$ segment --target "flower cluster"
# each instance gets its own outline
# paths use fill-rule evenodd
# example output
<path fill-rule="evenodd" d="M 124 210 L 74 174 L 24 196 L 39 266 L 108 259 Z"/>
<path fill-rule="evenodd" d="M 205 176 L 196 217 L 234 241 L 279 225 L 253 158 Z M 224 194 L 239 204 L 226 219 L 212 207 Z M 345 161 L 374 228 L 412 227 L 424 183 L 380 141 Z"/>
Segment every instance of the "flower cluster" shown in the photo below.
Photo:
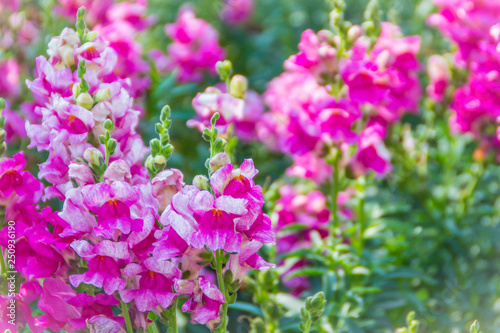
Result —
<path fill-rule="evenodd" d="M 217 31 L 208 23 L 203 20 L 196 17 L 192 7 L 186 6 L 179 11 L 176 22 L 165 26 L 165 34 L 172 39 L 172 43 L 168 46 L 166 55 L 158 50 L 151 51 L 150 55 L 155 61 L 158 70 L 163 71 L 168 71 L 177 70 L 177 79 L 182 82 L 196 82 L 201 80 L 204 73 L 215 74 L 216 70 L 215 66 L 217 62 L 224 59 L 225 53 L 219 44 L 219 36 Z"/>
<path fill-rule="evenodd" d="M 0 36 L 0 51 L 2 55 L 0 62 L 0 70 L 3 74 L 0 80 L 0 95 L 6 99 L 7 107 L 3 112 L 3 115 L 6 119 L 5 129 L 7 142 L 13 142 L 15 139 L 25 137 L 26 133 L 23 124 L 24 122 L 23 117 L 30 116 L 17 111 L 17 106 L 21 92 L 21 75 L 27 71 L 28 65 L 25 61 L 27 54 L 27 47 L 35 42 L 39 36 L 38 24 L 36 21 L 37 17 L 25 11 L 20 11 L 19 4 L 13 1 L 4 6 L 0 5 L 2 13 Z"/>
<path fill-rule="evenodd" d="M 116 53 L 99 34 L 93 31 L 84 33 L 65 28 L 60 36 L 54 38 L 50 41 L 48 52 L 50 59 L 40 56 L 36 60 L 35 80 L 26 82 L 35 100 L 34 112 L 42 118 L 40 124 L 27 122 L 26 127 L 27 135 L 31 140 L 30 147 L 48 151 L 49 155 L 47 161 L 40 165 L 39 177 L 50 182 L 53 186 L 46 188 L 45 199 L 55 198 L 64 199 L 67 191 L 72 188 L 72 177 L 79 185 L 93 182 L 93 175 L 88 167 L 78 163 L 72 163 L 75 159 L 84 157 L 89 164 L 99 165 L 99 158 L 106 156 L 107 161 L 123 160 L 132 168 L 133 176 L 141 177 L 140 163 L 146 152 L 146 148 L 135 129 L 138 123 L 140 111 L 133 109 L 133 100 L 127 91 L 127 82 L 117 78 L 110 83 L 109 80 L 117 61 Z M 106 132 L 114 141 L 114 147 L 108 147 L 102 142 L 97 141 Z M 108 118 L 117 126 L 109 131 L 103 125 Z M 77 65 L 77 70 L 71 70 Z"/>
<path fill-rule="evenodd" d="M 468 71 L 467 82 L 455 90 L 451 106 L 453 113 L 450 119 L 450 126 L 457 132 L 470 132 L 482 143 L 483 149 L 487 150 L 493 146 L 498 150 L 500 146 L 498 120 L 500 113 L 500 91 L 497 83 L 500 67 L 499 45 L 500 41 L 500 3 L 488 1 L 456 1 L 434 1 L 441 8 L 439 13 L 431 15 L 428 20 L 429 24 L 438 27 L 440 31 L 457 45 L 454 59 L 455 67 Z M 449 81 L 449 74 L 441 69 L 446 85 Z M 447 68 L 448 64 L 440 64 L 440 68 Z"/>
<path fill-rule="evenodd" d="M 381 32 L 372 46 L 368 38 L 362 35 L 362 29 L 356 25 L 350 28 L 344 40 L 328 31 L 321 31 L 316 34 L 310 30 L 304 31 L 299 47 L 300 52 L 285 61 L 286 72 L 271 81 L 264 98 L 271 112 L 264 114 L 258 128 L 260 139 L 269 147 L 292 155 L 297 162 L 290 173 L 307 177 L 319 182 L 324 180 L 329 168 L 325 162 L 318 162 L 316 158 L 324 158 L 332 147 L 340 149 L 345 164 L 351 166 L 355 173 L 360 174 L 373 170 L 382 176 L 391 170 L 390 157 L 384 143 L 387 127 L 399 119 L 405 112 L 417 110 L 419 98 L 421 94 L 417 73 L 421 66 L 416 56 L 420 46 L 419 36 L 402 37 L 399 28 L 389 23 L 382 23 Z M 357 150 L 349 156 L 350 145 L 355 146 Z"/>
<path fill-rule="evenodd" d="M 125 83 L 124 85 L 129 93 L 135 98 L 140 97 L 149 86 L 150 82 L 148 77 L 149 69 L 149 65 L 146 61 L 142 59 L 142 46 L 138 41 L 138 34 L 145 29 L 154 23 L 156 17 L 146 15 L 147 5 L 147 0 L 118 2 L 113 0 L 109 1 L 86 0 L 84 1 L 64 0 L 59 0 L 59 6 L 56 7 L 56 11 L 61 15 L 73 20 L 80 6 L 84 6 L 87 10 L 86 21 L 100 36 L 108 42 L 108 46 L 114 50 L 117 56 L 117 60 L 111 73 L 104 77 L 104 81 L 111 82 L 118 78 L 123 79 Z"/>
<path fill-rule="evenodd" d="M 31 140 L 30 146 L 49 153 L 47 161 L 40 164 L 39 178 L 53 184 L 45 189 L 41 182 L 24 169 L 26 162 L 22 153 L 0 161 L 0 206 L 6 210 L 6 221 L 16 221 L 15 239 L 11 237 L 7 227 L 0 230 L 0 245 L 6 248 L 14 241 L 16 250 L 15 270 L 19 272 L 22 280 L 20 294 L 0 297 L 0 304 L 16 303 L 21 312 L 17 325 L 38 333 L 45 330 L 74 332 L 86 328 L 99 332 L 122 332 L 125 325 L 130 333 L 132 326 L 146 330 L 149 324 L 148 313 L 152 310 L 162 317 L 165 311 L 176 311 L 180 299 L 182 311 L 191 314 L 191 321 L 215 329 L 219 324 L 227 326 L 227 305 L 235 301 L 237 290 L 250 269 L 265 270 L 274 265 L 267 262 L 257 253 L 264 244 L 275 244 L 275 233 L 270 219 L 263 211 L 264 200 L 261 187 L 254 183 L 253 178 L 257 173 L 252 160 L 245 160 L 238 168 L 231 163 L 215 127 L 216 115 L 212 120 L 209 178 L 197 176 L 193 185 L 186 185 L 181 170 L 165 168 L 173 149 L 169 142 L 170 112 L 168 106 L 163 109 L 156 128 L 159 138 L 151 141 L 150 154 L 143 167 L 142 162 L 148 151 L 137 131 L 139 112 L 133 109 L 134 100 L 127 91 L 124 80 L 117 78 L 110 82 L 109 76 L 117 65 L 116 53 L 97 32 L 86 29 L 83 20 L 84 10 L 78 12 L 77 30 L 67 29 L 49 42 L 49 59 L 38 57 L 35 80 L 27 82 L 35 101 L 35 111 L 42 118 L 39 124 L 27 122 L 26 130 Z M 41 209 L 38 202 L 53 198 L 63 201 L 62 210 L 54 211 L 49 207 Z M 33 316 L 30 307 L 35 301 L 43 315 Z M 1 312 L 0 328 L 8 328 L 6 313 Z M 217 282 L 212 278 L 215 270 Z"/>

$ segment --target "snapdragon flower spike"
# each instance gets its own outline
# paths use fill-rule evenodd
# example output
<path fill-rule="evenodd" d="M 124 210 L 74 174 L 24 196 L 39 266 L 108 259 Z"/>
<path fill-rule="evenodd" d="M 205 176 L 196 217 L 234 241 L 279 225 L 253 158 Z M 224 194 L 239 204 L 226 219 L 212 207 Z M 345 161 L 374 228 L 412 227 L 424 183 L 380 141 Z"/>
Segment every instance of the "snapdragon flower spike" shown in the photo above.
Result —
<path fill-rule="evenodd" d="M 76 288 L 82 283 L 89 284 L 99 288 L 104 288 L 105 294 L 112 295 L 115 291 L 124 289 L 126 282 L 121 279 L 120 267 L 129 262 L 131 259 L 128 249 L 128 244 L 124 242 L 113 242 L 108 240 L 104 240 L 93 246 L 85 240 L 76 240 L 70 245 L 80 257 L 88 261 L 88 271 L 83 274 L 72 274 L 69 279 L 72 285 Z"/>
<path fill-rule="evenodd" d="M 439 13 L 429 16 L 428 23 L 437 27 L 444 35 L 452 40 L 457 46 L 454 56 L 454 66 L 468 71 L 467 83 L 455 90 L 452 98 L 451 107 L 453 112 L 450 118 L 450 126 L 454 132 L 465 133 L 471 133 L 480 143 L 479 151 L 487 152 L 493 148 L 498 151 L 500 146 L 498 119 L 500 115 L 500 108 L 499 89 L 497 84 L 498 72 L 500 68 L 500 58 L 498 54 L 500 37 L 499 14 L 499 4 L 495 2 L 481 1 L 468 2 L 458 0 L 454 1 L 434 1 L 439 9 Z M 445 67 L 446 63 L 440 65 L 439 77 L 433 78 L 431 75 L 431 83 L 435 79 L 437 84 L 445 85 L 449 80 L 449 69 Z M 442 93 L 438 90 L 435 95 L 436 99 L 442 98 Z M 430 98 L 434 97 L 431 84 L 430 90 Z M 498 152 L 496 158 L 500 158 Z"/>
<path fill-rule="evenodd" d="M 272 80 L 263 98 L 271 111 L 262 116 L 257 129 L 258 138 L 272 149 L 291 154 L 297 165 L 288 172 L 318 182 L 324 177 L 318 168 L 325 170 L 332 169 L 325 163 L 320 167 L 313 157 L 323 159 L 331 147 L 342 148 L 343 153 L 342 160 L 346 159 L 351 166 L 364 173 L 373 170 L 381 177 L 390 171 L 390 166 L 381 165 L 380 159 L 371 163 L 369 159 L 363 159 L 365 166 L 361 169 L 358 158 L 366 153 L 366 149 L 353 153 L 342 147 L 347 144 L 357 146 L 366 146 L 367 132 L 374 141 L 377 133 L 377 156 L 389 163 L 390 159 L 383 144 L 385 131 L 372 129 L 364 132 L 365 128 L 377 124 L 385 128 L 401 118 L 404 113 L 418 110 L 418 102 L 421 90 L 417 74 L 421 67 L 416 55 L 420 48 L 420 40 L 418 36 L 403 37 L 398 27 L 386 22 L 381 23 L 378 30 L 378 10 L 374 1 L 367 9 L 367 20 L 364 26 L 365 36 L 360 26 L 353 26 L 344 35 L 345 43 L 341 43 L 340 38 L 327 31 L 321 31 L 316 34 L 310 30 L 305 31 L 299 45 L 299 53 L 290 57 L 285 63 L 286 72 Z M 340 30 L 344 29 L 338 24 L 342 9 L 340 5 L 332 17 L 333 26 Z M 312 161 L 305 161 L 304 156 L 309 156 Z"/>
<path fill-rule="evenodd" d="M 137 3 L 126 2 L 116 3 L 112 1 L 78 1 L 76 4 L 74 1 L 60 0 L 61 7 L 56 7 L 56 12 L 64 16 L 70 16 L 73 20 L 78 11 L 77 7 L 83 5 L 87 8 L 86 19 L 97 33 L 102 37 L 109 42 L 108 47 L 114 51 L 115 55 L 110 53 L 107 57 L 110 60 L 116 57 L 116 63 L 111 72 L 103 76 L 103 80 L 110 83 L 120 79 L 123 86 L 131 96 L 136 98 L 141 96 L 145 92 L 151 83 L 148 77 L 149 67 L 148 63 L 142 59 L 142 46 L 137 40 L 137 36 L 139 32 L 153 23 L 154 17 L 145 15 L 147 5 L 145 2 Z M 64 52 L 71 63 L 69 52 Z"/>
<path fill-rule="evenodd" d="M 106 160 L 106 167 L 115 160 L 122 159 L 133 170 L 132 177 L 136 176 L 142 177 L 143 172 L 140 163 L 147 150 L 136 130 L 140 112 L 133 109 L 133 100 L 127 92 L 124 81 L 118 78 L 110 79 L 110 74 L 116 66 L 116 54 L 98 34 L 85 28 L 83 17 L 79 17 L 77 31 L 68 28 L 64 29 L 61 35 L 53 38 L 49 44 L 49 59 L 38 57 L 34 81 L 27 83 L 35 98 L 35 113 L 41 116 L 41 123 L 26 122 L 27 135 L 31 138 L 30 148 L 36 148 L 40 151 L 47 150 L 50 158 L 41 165 L 39 177 L 48 180 L 53 186 L 46 188 L 44 199 L 57 198 L 64 199 L 68 190 L 72 188 L 72 181 L 68 175 L 68 167 L 74 160 L 83 158 L 86 150 L 93 147 L 100 149 Z M 96 178 L 102 177 L 105 170 L 99 168 L 95 174 Z M 105 127 L 110 121 L 114 126 Z M 144 177 L 140 181 L 144 183 L 148 180 Z M 94 140 L 102 137 L 101 142 Z M 78 68 L 73 72 L 75 64 Z"/>

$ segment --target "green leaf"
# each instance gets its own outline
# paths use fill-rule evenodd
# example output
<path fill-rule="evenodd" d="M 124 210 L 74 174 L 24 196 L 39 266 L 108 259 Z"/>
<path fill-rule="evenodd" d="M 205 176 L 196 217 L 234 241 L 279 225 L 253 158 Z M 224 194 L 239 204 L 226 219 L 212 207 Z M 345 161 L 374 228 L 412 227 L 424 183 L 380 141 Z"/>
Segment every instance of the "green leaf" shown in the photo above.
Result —
<path fill-rule="evenodd" d="M 238 301 L 228 306 L 231 309 L 238 310 L 246 312 L 253 314 L 257 316 L 263 316 L 261 309 L 257 306 L 253 304 L 245 302 Z"/>
<path fill-rule="evenodd" d="M 328 269 L 324 268 L 321 268 L 309 267 L 307 268 L 299 269 L 288 275 L 286 277 L 290 279 L 294 277 L 305 276 L 310 277 L 319 276 L 323 276 L 327 271 L 328 273 Z"/>

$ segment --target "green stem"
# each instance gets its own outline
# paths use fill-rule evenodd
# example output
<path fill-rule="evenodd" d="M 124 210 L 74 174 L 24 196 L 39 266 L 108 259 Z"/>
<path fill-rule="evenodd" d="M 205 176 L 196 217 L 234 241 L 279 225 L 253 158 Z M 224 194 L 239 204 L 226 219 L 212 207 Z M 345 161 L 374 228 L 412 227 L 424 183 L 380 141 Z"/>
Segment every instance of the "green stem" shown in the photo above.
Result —
<path fill-rule="evenodd" d="M 131 320 L 130 317 L 127 304 L 122 301 L 120 301 L 121 303 L 121 307 L 123 314 L 126 323 L 127 333 L 134 333 Z"/>
<path fill-rule="evenodd" d="M 337 202 L 340 185 L 339 187 L 339 183 L 340 179 L 339 174 L 339 158 L 340 157 L 336 156 L 334 162 L 334 167 L 332 183 L 331 204 L 331 213 L 332 217 L 331 230 L 333 236 L 337 230 L 339 226 L 338 213 L 338 206 Z"/>
<path fill-rule="evenodd" d="M 7 273 L 7 269 L 3 252 L 3 248 L 1 246 L 0 248 L 1 259 L 0 263 L 1 273 L 3 274 Z"/>
<path fill-rule="evenodd" d="M 158 327 L 157 326 L 155 322 L 154 321 L 148 325 L 147 328 L 147 332 L 150 333 L 159 333 Z"/>
<path fill-rule="evenodd" d="M 364 208 L 364 197 L 362 193 L 362 197 L 359 198 L 358 209 L 359 232 L 358 248 L 360 255 L 362 255 L 364 244 L 364 234 L 366 227 L 366 220 Z"/>
<path fill-rule="evenodd" d="M 308 317 L 306 321 L 302 321 L 301 325 L 302 331 L 304 333 L 309 333 L 311 328 L 312 321 L 310 317 Z M 304 320 L 304 318 L 301 319 Z"/>
<path fill-rule="evenodd" d="M 227 314 L 228 304 L 227 302 L 228 298 L 228 294 L 227 296 L 222 271 L 222 261 L 224 254 L 223 255 L 223 250 L 217 250 L 215 254 L 215 260 L 217 276 L 218 283 L 220 291 L 221 291 L 225 298 L 225 301 L 223 305 L 223 315 L 222 322 L 220 327 L 223 328 L 219 331 L 222 333 L 227 333 Z"/>
<path fill-rule="evenodd" d="M 172 303 L 172 307 L 170 316 L 169 321 L 169 333 L 176 333 L 178 332 L 177 325 L 177 298 L 175 298 Z"/>

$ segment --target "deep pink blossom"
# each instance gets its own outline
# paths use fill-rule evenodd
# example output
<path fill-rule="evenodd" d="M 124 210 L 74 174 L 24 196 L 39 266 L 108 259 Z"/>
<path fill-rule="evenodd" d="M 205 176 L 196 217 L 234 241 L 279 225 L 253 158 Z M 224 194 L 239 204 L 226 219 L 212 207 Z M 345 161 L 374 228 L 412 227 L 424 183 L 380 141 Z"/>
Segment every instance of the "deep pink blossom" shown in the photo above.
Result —
<path fill-rule="evenodd" d="M 252 14 L 254 7 L 254 0 L 225 0 L 224 5 L 220 13 L 221 17 L 227 24 L 232 25 L 239 25 L 243 23 L 249 19 Z"/>
<path fill-rule="evenodd" d="M 125 269 L 125 273 L 135 277 L 133 286 L 129 289 L 124 289 L 119 292 L 123 301 L 128 302 L 134 300 L 138 310 L 142 312 L 152 310 L 159 305 L 165 309 L 169 307 L 176 294 L 173 290 L 174 280 L 181 278 L 181 272 L 174 263 L 167 261 L 158 261 L 152 257 L 145 260 L 142 266 L 135 264 L 129 264 Z"/>
<path fill-rule="evenodd" d="M 215 66 L 216 62 L 224 59 L 225 52 L 220 46 L 218 32 L 209 24 L 203 20 L 195 17 L 193 10 L 189 7 L 183 7 L 179 12 L 176 23 L 167 24 L 165 28 L 166 35 L 174 41 L 168 46 L 166 58 L 157 53 L 156 56 L 164 66 L 157 68 L 164 71 L 178 69 L 177 79 L 181 81 L 200 81 L 204 73 L 216 74 Z"/>
<path fill-rule="evenodd" d="M 20 68 L 18 63 L 13 57 L 8 59 L 4 59 L 0 61 L 0 72 L 3 74 L 0 78 L 0 94 L 4 97 L 11 98 L 15 98 L 19 96 L 20 90 Z"/>
<path fill-rule="evenodd" d="M 82 283 L 93 285 L 98 288 L 103 288 L 107 295 L 111 295 L 117 290 L 122 290 L 125 286 L 125 281 L 121 279 L 120 267 L 130 261 L 130 255 L 128 249 L 128 244 L 124 242 L 114 242 L 107 240 L 103 240 L 94 246 L 83 240 L 73 241 L 71 246 L 80 257 L 88 261 L 88 271 L 82 274 L 74 274 L 70 276 L 70 281 L 73 286 L 77 287 Z M 122 263 L 119 267 L 118 263 Z"/>
<path fill-rule="evenodd" d="M 176 281 L 175 288 L 179 294 L 190 295 L 189 299 L 182 305 L 182 311 L 191 313 L 191 322 L 205 325 L 211 329 L 214 329 L 220 321 L 219 314 L 221 306 L 225 301 L 224 296 L 216 286 L 210 282 L 205 277 L 201 276 L 194 280 L 180 280 Z"/>

